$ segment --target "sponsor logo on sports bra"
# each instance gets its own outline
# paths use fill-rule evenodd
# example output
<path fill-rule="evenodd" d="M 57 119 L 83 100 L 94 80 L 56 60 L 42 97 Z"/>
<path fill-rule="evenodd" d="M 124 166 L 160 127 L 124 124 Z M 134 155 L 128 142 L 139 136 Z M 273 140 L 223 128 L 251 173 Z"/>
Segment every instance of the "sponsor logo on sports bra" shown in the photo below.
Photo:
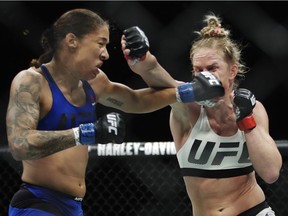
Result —
<path fill-rule="evenodd" d="M 225 158 L 229 157 L 239 164 L 247 163 L 251 163 L 249 159 L 249 156 L 246 144 L 246 141 L 242 146 L 240 142 L 220 142 L 218 146 L 216 146 L 216 142 L 213 142 L 209 141 L 204 145 L 203 141 L 196 139 L 195 140 L 191 148 L 188 159 L 188 162 L 195 164 L 202 165 L 210 163 L 211 166 L 217 166 L 221 165 L 221 164 Z"/>

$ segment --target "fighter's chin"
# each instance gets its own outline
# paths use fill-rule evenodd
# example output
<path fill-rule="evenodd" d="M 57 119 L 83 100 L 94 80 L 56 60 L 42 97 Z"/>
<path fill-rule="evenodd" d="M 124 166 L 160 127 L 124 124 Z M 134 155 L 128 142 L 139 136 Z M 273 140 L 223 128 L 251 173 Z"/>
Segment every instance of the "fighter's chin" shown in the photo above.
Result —
<path fill-rule="evenodd" d="M 99 68 L 95 68 L 97 69 L 92 70 L 90 74 L 90 77 L 87 79 L 90 80 L 95 79 L 100 72 Z"/>

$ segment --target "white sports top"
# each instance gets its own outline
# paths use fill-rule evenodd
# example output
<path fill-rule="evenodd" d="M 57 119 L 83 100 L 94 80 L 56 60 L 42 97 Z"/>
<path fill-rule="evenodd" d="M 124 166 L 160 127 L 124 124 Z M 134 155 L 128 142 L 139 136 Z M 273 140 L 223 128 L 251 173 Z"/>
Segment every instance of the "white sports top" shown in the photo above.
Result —
<path fill-rule="evenodd" d="M 200 115 L 187 140 L 177 153 L 177 157 L 181 170 L 183 176 L 194 176 L 212 178 L 224 178 L 243 175 L 251 172 L 254 170 L 250 161 L 246 144 L 246 140 L 243 132 L 238 129 L 237 133 L 231 136 L 218 136 L 211 128 L 206 113 L 203 107 L 201 107 Z"/>

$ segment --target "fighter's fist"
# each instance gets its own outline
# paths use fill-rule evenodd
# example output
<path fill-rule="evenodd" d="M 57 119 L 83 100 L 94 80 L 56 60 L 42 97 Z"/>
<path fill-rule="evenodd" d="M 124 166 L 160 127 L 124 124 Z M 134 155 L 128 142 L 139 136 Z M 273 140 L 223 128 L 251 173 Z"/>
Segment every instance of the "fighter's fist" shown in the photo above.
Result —
<path fill-rule="evenodd" d="M 123 32 L 125 36 L 126 44 L 126 48 L 131 50 L 130 51 L 130 52 L 126 58 L 136 61 L 140 61 L 144 59 L 148 50 L 149 50 L 149 43 L 148 39 L 143 31 L 137 26 L 134 26 L 127 29 Z"/>
<path fill-rule="evenodd" d="M 239 129 L 242 130 L 246 131 L 251 130 L 256 127 L 256 123 L 253 116 L 252 115 L 253 110 L 256 104 L 256 100 L 255 96 L 252 92 L 247 89 L 242 88 L 238 88 L 234 93 L 234 98 L 235 112 Z"/>
<path fill-rule="evenodd" d="M 187 83 L 179 85 L 176 90 L 177 101 L 185 103 L 188 103 L 196 101 L 197 102 L 205 101 L 214 99 L 216 97 L 220 97 L 224 95 L 224 89 L 220 80 L 219 80 L 211 73 L 207 71 L 203 71 L 198 74 L 191 83 Z"/>
<path fill-rule="evenodd" d="M 93 144 L 99 143 L 104 144 L 111 142 L 114 143 L 123 143 L 123 141 L 125 136 L 126 128 L 125 123 L 123 119 L 119 113 L 112 112 L 100 118 L 94 123 L 90 123 L 80 124 L 78 128 L 73 128 L 73 130 L 75 137 L 76 144 L 88 145 Z"/>
<path fill-rule="evenodd" d="M 126 131 L 126 126 L 121 114 L 113 112 L 106 115 L 101 118 L 95 123 L 95 127 L 97 128 L 96 137 L 96 143 L 100 143 L 103 144 L 111 142 L 114 143 L 119 143 L 117 144 L 123 143 Z"/>

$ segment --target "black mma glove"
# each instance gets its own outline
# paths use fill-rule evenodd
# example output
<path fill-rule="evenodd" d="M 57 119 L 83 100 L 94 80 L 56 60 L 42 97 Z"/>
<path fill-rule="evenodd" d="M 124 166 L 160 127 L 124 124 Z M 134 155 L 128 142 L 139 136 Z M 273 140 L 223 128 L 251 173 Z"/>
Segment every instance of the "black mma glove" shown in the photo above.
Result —
<path fill-rule="evenodd" d="M 110 142 L 119 144 L 124 142 L 123 141 L 125 136 L 126 128 L 125 123 L 120 114 L 118 113 L 112 112 L 100 118 L 94 123 L 90 123 L 80 124 L 78 128 L 73 128 L 73 130 L 75 137 L 76 144 L 89 145 L 98 143 L 105 144 Z"/>
<path fill-rule="evenodd" d="M 211 73 L 207 71 L 203 71 L 198 74 L 191 83 L 186 83 L 179 85 L 176 89 L 176 93 L 177 101 L 180 102 L 186 103 L 195 102 L 193 101 L 198 102 L 201 104 L 201 102 L 206 102 L 203 104 L 208 104 L 207 102 L 211 101 L 216 97 L 220 97 L 224 95 L 225 93 L 224 89 L 220 80 L 219 80 Z"/>
<path fill-rule="evenodd" d="M 147 51 L 149 50 L 149 43 L 148 39 L 143 31 L 137 26 L 134 26 L 127 29 L 123 32 L 125 36 L 126 40 L 126 48 L 131 50 L 128 56 L 125 56 L 126 60 L 127 59 L 135 60 L 134 61 L 136 64 L 137 62 L 145 59 Z"/>
<path fill-rule="evenodd" d="M 242 88 L 238 88 L 234 93 L 234 97 L 235 113 L 236 115 L 238 128 L 243 131 L 249 131 L 256 127 L 256 123 L 252 114 L 253 112 L 253 108 L 255 107 L 256 103 L 256 99 L 253 93 L 247 89 Z"/>

